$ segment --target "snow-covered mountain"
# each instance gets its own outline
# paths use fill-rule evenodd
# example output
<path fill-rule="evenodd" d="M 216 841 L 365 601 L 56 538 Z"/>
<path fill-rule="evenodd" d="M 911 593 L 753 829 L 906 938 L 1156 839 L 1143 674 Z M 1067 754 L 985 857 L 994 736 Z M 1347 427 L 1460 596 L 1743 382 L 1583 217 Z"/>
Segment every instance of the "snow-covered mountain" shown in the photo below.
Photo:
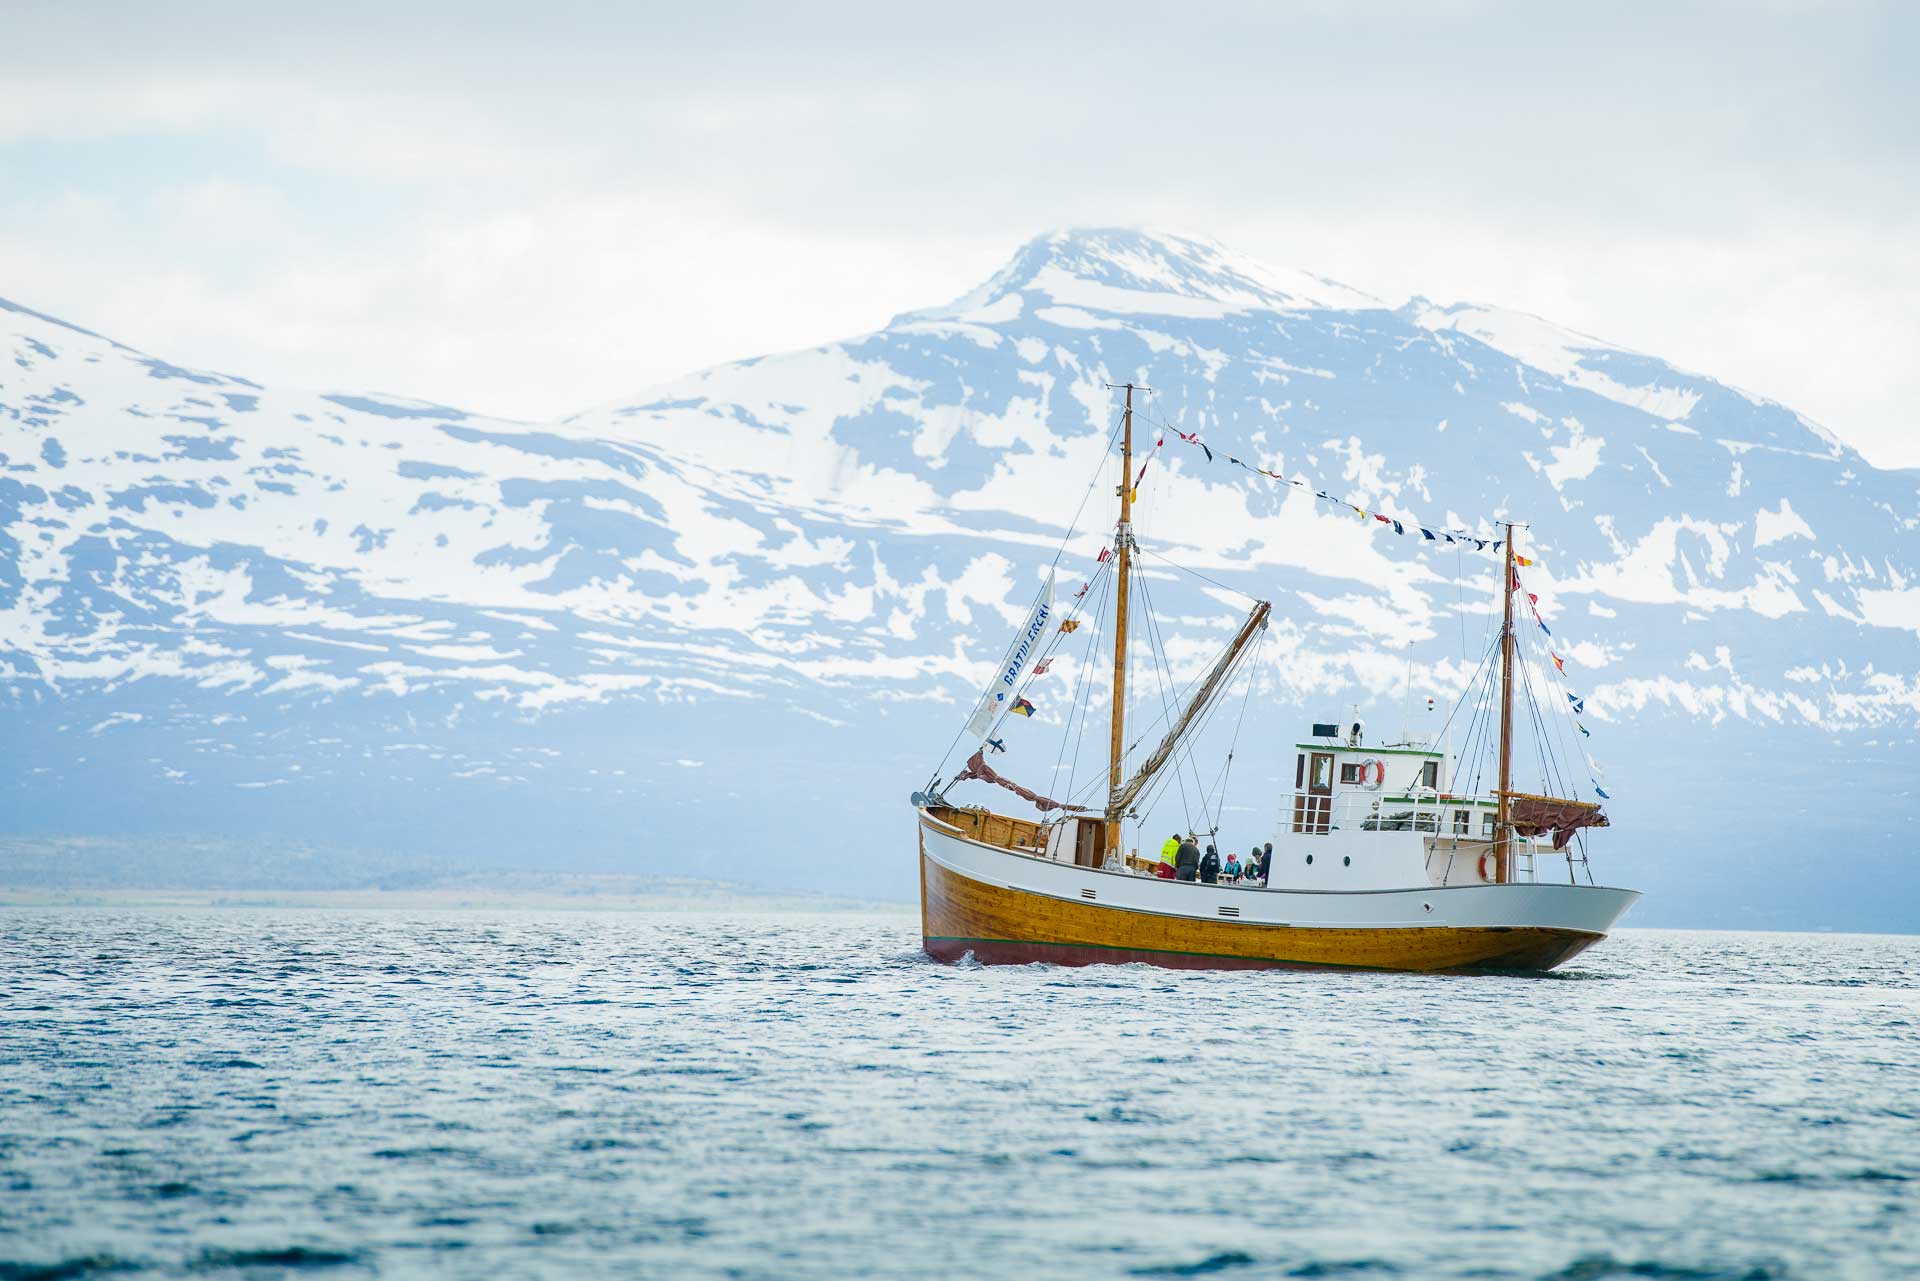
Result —
<path fill-rule="evenodd" d="M 1117 404 L 1106 383 L 1146 382 L 1141 437 L 1167 440 L 1142 491 L 1141 537 L 1210 578 L 1276 601 L 1272 654 L 1227 812 L 1247 843 L 1269 835 L 1284 760 L 1303 725 L 1356 704 L 1396 728 L 1408 693 L 1452 698 L 1480 653 L 1496 562 L 1385 526 L 1199 453 L 1162 424 L 1375 509 L 1449 528 L 1528 520 L 1529 581 L 1586 703 L 1617 826 L 1593 844 L 1600 877 L 1650 889 L 1642 922 L 1913 926 L 1920 896 L 1906 853 L 1914 801 L 1905 766 L 1920 713 L 1919 475 L 1881 471 L 1790 410 L 1633 352 L 1492 306 L 1389 302 L 1184 238 L 1091 229 L 1038 238 L 981 288 L 857 339 L 707 370 L 620 403 L 536 426 L 384 395 L 300 393 L 177 366 L 19 305 L 0 310 L 0 671 L 6 674 L 5 830 L 47 833 L 262 833 L 354 848 L 430 850 L 475 861 L 744 876 L 862 895 L 912 890 L 911 834 L 902 801 L 932 770 L 1098 472 Z M 1226 602 L 1167 589 L 1168 652 L 1195 662 L 1237 620 Z M 1038 782 L 1058 775 L 1045 713 L 1008 767 Z M 1106 516 L 1082 514 L 1061 573 L 1081 571 L 1105 536 Z"/>

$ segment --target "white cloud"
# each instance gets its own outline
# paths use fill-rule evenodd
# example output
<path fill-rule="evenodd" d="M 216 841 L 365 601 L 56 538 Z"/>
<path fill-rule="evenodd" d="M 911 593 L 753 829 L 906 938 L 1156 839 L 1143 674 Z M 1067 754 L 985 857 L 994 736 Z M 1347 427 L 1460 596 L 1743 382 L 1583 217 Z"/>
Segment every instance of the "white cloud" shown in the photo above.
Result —
<path fill-rule="evenodd" d="M 1137 23 L 1107 7 L 1055 6 L 953 27 L 938 16 L 692 8 L 666 24 L 654 12 L 556 3 L 534 20 L 510 6 L 397 6 L 353 16 L 207 1 L 182 14 L 137 6 L 42 6 L 11 14 L 1 61 L 0 293 L 165 354 L 284 384 L 389 388 L 513 416 L 546 417 L 618 397 L 704 364 L 829 340 L 963 293 L 1036 230 L 1073 222 L 1184 226 L 1389 298 L 1483 299 L 1667 359 L 1793 405 L 1884 463 L 1920 463 L 1908 408 L 1919 396 L 1920 169 L 1906 121 L 1919 114 L 1913 81 L 1876 50 L 1897 47 L 1911 19 L 1880 7 L 1671 10 L 1573 36 L 1567 10 L 1478 5 L 1259 6 L 1212 15 L 1112 93 L 1109 58 L 1137 52 Z M 1095 130 L 1129 139 L 1125 164 L 1086 141 Z M 1352 41 L 1365 36 L 1367 92 L 1353 93 Z M 1380 198 L 1385 174 L 1420 205 Z M 954 69 L 979 70 L 958 93 Z"/>

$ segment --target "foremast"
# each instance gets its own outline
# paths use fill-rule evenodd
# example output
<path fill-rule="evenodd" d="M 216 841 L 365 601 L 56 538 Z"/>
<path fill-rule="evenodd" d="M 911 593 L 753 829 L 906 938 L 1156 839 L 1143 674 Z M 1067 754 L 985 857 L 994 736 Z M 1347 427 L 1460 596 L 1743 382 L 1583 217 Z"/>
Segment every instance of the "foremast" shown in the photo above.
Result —
<path fill-rule="evenodd" d="M 1115 535 L 1116 580 L 1117 584 L 1113 663 L 1113 688 L 1110 745 L 1109 798 L 1121 792 L 1123 769 L 1131 555 L 1133 543 L 1131 517 L 1133 495 L 1132 440 L 1134 383 L 1124 383 L 1125 397 L 1122 432 L 1122 461 L 1119 487 L 1120 513 Z M 1110 856 L 1122 857 L 1121 813 L 1110 804 L 1105 817 L 1105 849 Z"/>
<path fill-rule="evenodd" d="M 1513 621 L 1513 598 L 1515 586 L 1514 522 L 1505 522 L 1503 581 L 1503 621 L 1501 637 L 1501 696 L 1496 827 L 1494 855 L 1496 884 L 1511 881 L 1510 868 L 1512 831 L 1511 788 L 1513 698 L 1512 684 L 1515 640 Z"/>
<path fill-rule="evenodd" d="M 1137 478 L 1132 467 L 1133 394 L 1137 385 L 1124 383 L 1125 399 L 1122 428 L 1122 467 L 1119 487 L 1120 513 L 1115 535 L 1116 607 L 1113 659 L 1113 686 L 1108 799 L 1104 817 L 1106 851 L 1115 858 L 1123 857 L 1123 820 L 1140 793 L 1171 757 L 1178 742 L 1215 697 L 1253 638 L 1266 626 L 1270 604 L 1259 600 L 1236 636 L 1200 682 L 1196 691 L 1174 719 L 1164 738 L 1133 775 L 1123 783 L 1131 562 L 1135 543 L 1130 521 Z"/>

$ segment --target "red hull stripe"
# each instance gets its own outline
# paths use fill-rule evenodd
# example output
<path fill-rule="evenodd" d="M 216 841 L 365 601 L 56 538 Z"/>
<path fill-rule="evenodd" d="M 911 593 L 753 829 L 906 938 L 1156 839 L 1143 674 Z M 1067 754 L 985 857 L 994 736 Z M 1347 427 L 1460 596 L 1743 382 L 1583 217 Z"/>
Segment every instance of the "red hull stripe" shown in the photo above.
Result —
<path fill-rule="evenodd" d="M 1261 958 L 1196 952 L 1036 941 L 940 936 L 924 936 L 923 947 L 927 955 L 950 964 L 970 953 L 982 964 L 1024 964 L 1041 963 L 1074 966 L 1139 963 L 1167 968 L 1257 970 L 1365 970 L 1383 972 L 1400 972 L 1394 968 Z M 1577 940 L 1569 939 L 1569 950 L 1561 959 L 1567 959 L 1604 936 L 1596 934 L 1573 946 Z M 1499 957 L 1463 969 L 1500 971 Z M 1517 971 L 1538 972 L 1538 966 L 1521 963 L 1511 967 Z"/>

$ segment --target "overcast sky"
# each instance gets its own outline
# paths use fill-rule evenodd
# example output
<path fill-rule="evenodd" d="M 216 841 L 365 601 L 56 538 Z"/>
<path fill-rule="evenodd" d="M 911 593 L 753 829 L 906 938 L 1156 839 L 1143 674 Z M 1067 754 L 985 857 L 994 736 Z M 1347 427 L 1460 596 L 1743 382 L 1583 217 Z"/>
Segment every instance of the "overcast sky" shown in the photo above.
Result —
<path fill-rule="evenodd" d="M 1920 466 L 1920 5 L 1355 3 L 995 5 L 480 5 L 44 4 L 0 0 L 0 294 L 173 359 L 296 386 L 391 391 L 526 419 L 570 413 L 711 363 L 848 336 L 965 292 L 1038 231 L 1072 224 L 1147 225 L 1198 234 L 1386 296 L 1485 301 L 1523 309 L 1789 403 L 1887 465 Z"/>

